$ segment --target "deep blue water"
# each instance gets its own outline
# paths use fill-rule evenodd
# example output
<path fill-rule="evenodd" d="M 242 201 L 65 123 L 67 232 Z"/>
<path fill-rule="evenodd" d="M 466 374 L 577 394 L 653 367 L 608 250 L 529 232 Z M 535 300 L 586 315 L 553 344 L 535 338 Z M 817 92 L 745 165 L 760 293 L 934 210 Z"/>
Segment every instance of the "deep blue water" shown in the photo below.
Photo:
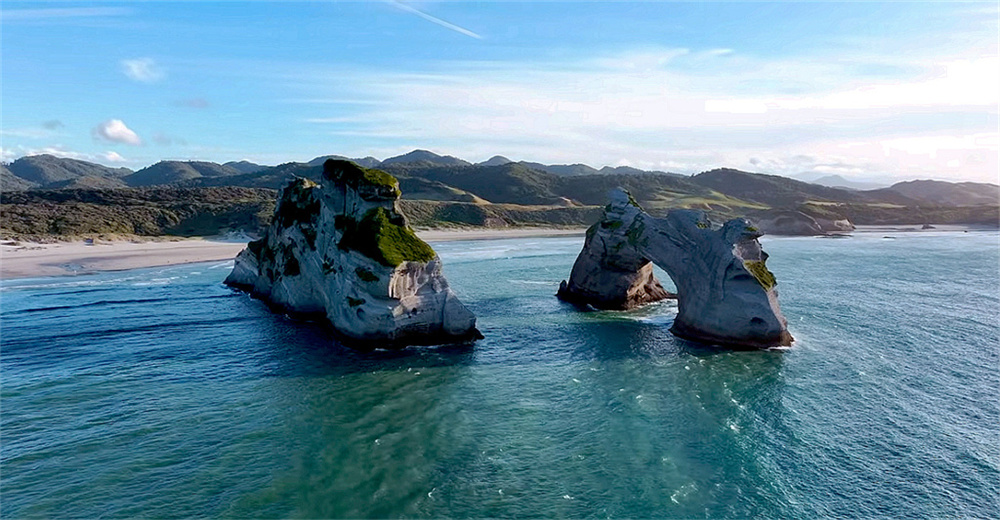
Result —
<path fill-rule="evenodd" d="M 260 303 L 221 285 L 229 264 L 202 264 L 85 276 L 4 282 L 0 288 L 0 517 L 412 517 L 927 518 L 1000 516 L 1000 277 L 997 232 L 859 234 L 848 239 L 764 238 L 795 344 L 787 351 L 728 352 L 681 341 L 667 332 L 676 308 L 669 302 L 630 312 L 578 312 L 552 296 L 580 250 L 581 237 L 437 243 L 451 285 L 476 314 L 485 339 L 472 346 L 358 353 L 332 343 L 321 327 L 272 314 Z"/>

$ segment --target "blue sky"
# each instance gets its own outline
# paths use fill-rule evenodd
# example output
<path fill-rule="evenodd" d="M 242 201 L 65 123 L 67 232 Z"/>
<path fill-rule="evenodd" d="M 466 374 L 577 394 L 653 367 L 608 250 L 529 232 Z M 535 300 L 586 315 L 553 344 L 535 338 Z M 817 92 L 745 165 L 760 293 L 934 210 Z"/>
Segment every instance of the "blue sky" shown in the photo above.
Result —
<path fill-rule="evenodd" d="M 849 178 L 932 178 L 997 182 L 1000 72 L 997 3 L 883 3 L 457 2 L 133 2 L 103 3 L 13 2 L 2 3 L 2 154 L 5 161 L 33 153 L 50 153 L 136 168 L 164 159 L 249 160 L 270 165 L 328 154 L 387 157 L 420 147 L 478 162 L 498 153 L 516 160 L 621 165 L 690 173 L 721 166 L 788 175 L 809 172 L 836 174 Z"/>

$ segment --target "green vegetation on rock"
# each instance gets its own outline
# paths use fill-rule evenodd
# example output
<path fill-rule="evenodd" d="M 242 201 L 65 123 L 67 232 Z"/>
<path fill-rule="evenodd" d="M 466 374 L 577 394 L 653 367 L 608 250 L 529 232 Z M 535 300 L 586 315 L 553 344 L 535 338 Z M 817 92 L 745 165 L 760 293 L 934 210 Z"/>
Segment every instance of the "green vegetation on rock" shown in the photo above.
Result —
<path fill-rule="evenodd" d="M 351 307 L 357 307 L 367 302 L 365 299 L 358 299 L 348 296 L 346 299 Z"/>
<path fill-rule="evenodd" d="M 435 258 L 436 254 L 432 248 L 416 236 L 401 216 L 392 214 L 384 208 L 379 207 L 368 211 L 360 222 L 349 222 L 339 245 L 342 249 L 355 250 L 389 267 L 395 267 L 406 261 L 427 262 Z"/>
<path fill-rule="evenodd" d="M 754 276 L 759 283 L 765 290 L 769 290 L 777 284 L 774 274 L 768 270 L 764 261 L 746 260 L 743 264 L 747 271 Z"/>
<path fill-rule="evenodd" d="M 352 162 L 343 160 L 329 159 L 324 164 L 324 176 L 333 180 L 343 182 L 356 189 L 368 186 L 376 187 L 398 198 L 401 194 L 398 181 L 395 177 L 381 170 L 361 167 Z"/>
<path fill-rule="evenodd" d="M 645 223 L 640 214 L 632 223 L 626 232 L 626 236 L 629 244 L 635 246 L 639 245 L 639 238 L 643 235 L 645 228 Z"/>

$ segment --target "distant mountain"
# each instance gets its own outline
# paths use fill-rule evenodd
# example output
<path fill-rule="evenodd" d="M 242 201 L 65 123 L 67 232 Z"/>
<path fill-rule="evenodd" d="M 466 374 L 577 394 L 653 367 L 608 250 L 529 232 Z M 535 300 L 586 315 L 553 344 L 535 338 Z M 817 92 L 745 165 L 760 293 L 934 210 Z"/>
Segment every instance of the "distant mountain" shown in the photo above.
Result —
<path fill-rule="evenodd" d="M 648 174 L 652 173 L 657 174 L 681 176 L 678 174 L 672 174 L 660 171 L 649 171 L 627 166 L 619 166 L 617 167 L 605 166 L 599 170 L 588 165 L 584 164 L 572 164 L 550 165 L 534 162 L 521 161 L 520 163 L 528 167 L 556 175 L 563 176 L 573 176 L 608 175 L 631 174 L 635 175 Z"/>
<path fill-rule="evenodd" d="M 0 165 L 0 192 L 7 191 L 18 191 L 27 190 L 37 186 L 37 184 L 21 178 L 15 175 L 4 165 Z"/>
<path fill-rule="evenodd" d="M 272 167 L 268 167 L 255 173 L 223 177 L 204 177 L 192 179 L 180 185 L 187 186 L 199 186 L 203 187 L 216 186 L 236 186 L 254 188 L 280 189 L 287 185 L 294 177 L 302 177 L 318 182 L 322 175 L 322 165 L 311 165 L 306 163 L 291 162 Z"/>
<path fill-rule="evenodd" d="M 485 161 L 478 163 L 477 162 L 477 166 L 499 166 L 513 162 L 515 162 L 503 156 L 497 155 Z"/>
<path fill-rule="evenodd" d="M 76 179 L 87 177 L 110 179 L 120 179 L 132 173 L 128 168 L 113 168 L 85 161 L 58 157 L 48 154 L 20 157 L 6 167 L 12 174 L 24 180 L 43 188 L 68 184 Z"/>
<path fill-rule="evenodd" d="M 270 167 L 243 160 L 239 161 L 232 161 L 224 163 L 223 166 L 232 168 L 244 174 L 254 173 Z"/>
<path fill-rule="evenodd" d="M 719 168 L 692 176 L 647 171 L 625 166 L 596 169 L 583 164 L 555 165 L 509 161 L 499 155 L 478 165 L 420 150 L 381 162 L 371 157 L 353 161 L 383 169 L 397 177 L 404 195 L 401 204 L 410 220 L 425 225 L 589 225 L 597 218 L 610 190 L 620 186 L 628 189 L 644 208 L 657 216 L 677 208 L 701 209 L 717 220 L 772 211 L 799 212 L 818 222 L 848 219 L 857 224 L 998 224 L 1000 220 L 1000 188 L 995 184 L 924 181 L 901 182 L 887 188 L 864 191 L 823 186 L 784 177 Z M 320 181 L 325 156 L 306 163 L 287 163 L 269 167 L 242 161 L 224 164 L 194 161 L 164 161 L 138 171 L 49 156 L 33 156 L 0 168 L 0 197 L 4 218 L 0 220 L 0 233 L 64 235 L 97 232 L 204 235 L 235 229 L 259 229 L 273 208 L 274 193 L 296 176 Z M 122 188 L 126 184 L 155 187 Z"/>
<path fill-rule="evenodd" d="M 554 175 L 567 176 L 581 176 L 598 174 L 600 171 L 588 165 L 582 164 L 554 165 L 549 165 L 533 162 L 522 161 L 518 163 L 527 167 L 546 172 Z"/>
<path fill-rule="evenodd" d="M 679 174 L 655 170 L 649 171 L 627 166 L 612 167 L 608 166 L 605 166 L 599 170 L 599 173 L 603 175 L 616 175 L 620 174 L 631 175 L 654 174 L 661 175 L 667 175 L 677 177 L 687 178 L 689 176 Z"/>
<path fill-rule="evenodd" d="M 384 161 L 383 165 L 387 171 L 401 178 L 408 177 L 417 177 L 441 183 L 475 195 L 490 202 L 529 205 L 543 205 L 564 204 L 562 198 L 551 190 L 558 177 L 541 171 L 529 168 L 519 163 L 509 163 L 497 166 L 432 166 L 418 167 L 412 163 L 386 164 Z"/>
<path fill-rule="evenodd" d="M 353 162 L 365 168 L 373 168 L 377 167 L 382 163 L 377 159 L 370 156 L 362 158 L 350 158 L 338 155 L 327 155 L 314 158 L 306 163 L 310 166 L 322 166 L 325 161 L 329 159 L 341 160 L 345 160 Z"/>
<path fill-rule="evenodd" d="M 381 163 L 382 167 L 395 164 L 411 164 L 409 163 L 424 164 L 434 166 L 470 166 L 470 163 L 461 159 L 450 156 L 442 156 L 426 150 L 415 150 L 406 154 L 385 159 Z"/>
<path fill-rule="evenodd" d="M 807 182 L 829 187 L 857 190 L 872 190 L 887 187 L 887 184 L 868 181 L 856 181 L 847 179 L 839 175 L 826 175 Z"/>
<path fill-rule="evenodd" d="M 691 181 L 702 186 L 709 187 L 732 197 L 779 207 L 791 207 L 811 200 L 849 202 L 864 202 L 869 199 L 855 191 L 812 184 L 781 176 L 752 173 L 732 169 L 722 168 L 701 173 L 691 177 Z"/>
<path fill-rule="evenodd" d="M 232 167 L 211 162 L 195 161 L 162 161 L 151 166 L 141 169 L 123 179 L 129 186 L 138 187 L 172 184 L 188 181 L 205 177 L 209 178 L 232 177 L 242 175 L 239 170 Z"/>
<path fill-rule="evenodd" d="M 917 180 L 896 183 L 886 190 L 877 190 L 877 194 L 887 190 L 898 193 L 906 197 L 927 203 L 950 206 L 993 205 L 1000 204 L 1000 186 L 994 184 L 969 182 L 955 183 L 931 180 Z"/>

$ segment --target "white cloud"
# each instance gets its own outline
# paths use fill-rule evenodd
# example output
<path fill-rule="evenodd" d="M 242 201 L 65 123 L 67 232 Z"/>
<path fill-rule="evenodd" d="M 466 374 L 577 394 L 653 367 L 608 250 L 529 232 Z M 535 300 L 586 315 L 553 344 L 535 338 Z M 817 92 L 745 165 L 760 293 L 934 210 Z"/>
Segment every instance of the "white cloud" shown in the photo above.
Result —
<path fill-rule="evenodd" d="M 129 162 L 125 158 L 116 152 L 112 151 L 108 151 L 103 154 L 103 157 L 106 161 L 114 163 L 120 163 Z"/>
<path fill-rule="evenodd" d="M 111 119 L 100 124 L 92 130 L 94 138 L 108 141 L 136 146 L 142 144 L 142 141 L 136 133 L 127 127 L 123 121 L 118 119 Z"/>
<path fill-rule="evenodd" d="M 151 58 L 140 58 L 123 60 L 120 62 L 122 71 L 128 78 L 138 82 L 149 83 L 154 83 L 165 78 L 165 73 L 161 67 Z"/>
<path fill-rule="evenodd" d="M 821 96 L 794 96 L 736 100 L 736 110 L 727 110 L 730 106 L 726 100 L 706 100 L 706 111 L 745 113 L 737 111 L 742 107 L 753 106 L 762 113 L 768 110 L 802 110 L 809 109 L 832 110 L 860 110 L 876 108 L 946 106 L 996 106 L 1000 101 L 1000 59 L 996 56 L 985 56 L 939 64 L 940 72 L 928 78 L 912 81 L 866 84 L 847 90 L 840 90 Z"/>
<path fill-rule="evenodd" d="M 994 132 L 1000 117 L 1000 60 L 974 53 L 924 61 L 908 56 L 905 70 L 915 70 L 908 78 L 856 75 L 860 63 L 837 60 L 760 60 L 738 54 L 680 49 L 643 49 L 617 56 L 603 56 L 566 63 L 461 62 L 440 65 L 430 73 L 330 70 L 326 74 L 314 67 L 300 75 L 291 74 L 304 99 L 360 100 L 340 106 L 319 103 L 308 119 L 313 124 L 329 124 L 331 134 L 358 145 L 352 152 L 370 153 L 428 146 L 452 155 L 486 158 L 499 149 L 514 150 L 523 158 L 545 162 L 587 162 L 595 166 L 618 163 L 624 157 L 638 167 L 670 168 L 687 174 L 725 165 L 773 173 L 794 173 L 815 169 L 853 174 L 996 179 L 998 144 L 980 137 Z M 896 151 L 906 140 L 930 135 L 942 150 L 955 148 L 946 139 L 966 142 L 967 136 L 979 136 L 976 147 L 962 147 L 961 168 L 947 167 L 957 158 L 939 151 L 934 154 L 884 153 L 883 144 Z M 748 161 L 753 158 L 773 158 L 755 165 Z M 791 158 L 814 155 L 815 159 L 805 162 Z M 881 64 L 889 58 L 874 57 L 871 62 Z"/>

